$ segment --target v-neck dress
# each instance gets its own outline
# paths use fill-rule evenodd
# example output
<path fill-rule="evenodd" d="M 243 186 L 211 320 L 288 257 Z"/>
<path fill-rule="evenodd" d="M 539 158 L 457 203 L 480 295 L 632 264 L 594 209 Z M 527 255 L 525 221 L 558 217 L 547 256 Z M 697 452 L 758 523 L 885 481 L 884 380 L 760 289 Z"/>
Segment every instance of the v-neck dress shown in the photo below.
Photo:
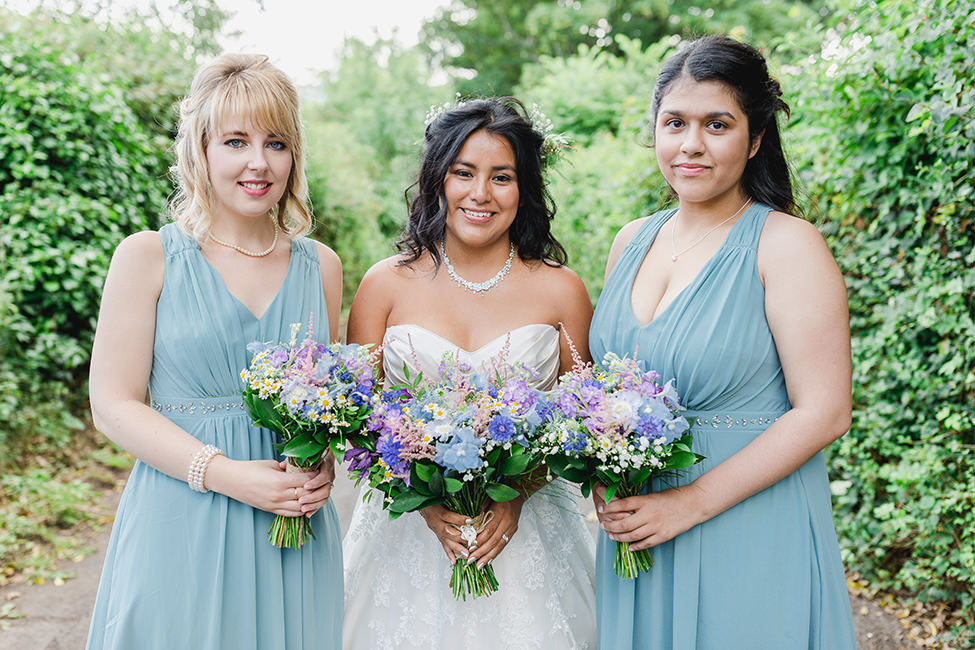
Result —
<path fill-rule="evenodd" d="M 300 549 L 279 549 L 268 543 L 267 532 L 274 515 L 213 492 L 195 493 L 187 485 L 137 460 L 125 487 L 112 531 L 93 614 L 87 646 L 88 650 L 169 650 L 195 648 L 214 650 L 336 650 L 340 649 L 343 586 L 340 525 L 331 502 L 310 519 L 316 536 Z M 279 459 L 272 431 L 252 426 L 242 404 L 240 371 L 249 363 L 248 342 L 288 340 L 291 323 L 307 323 L 312 316 L 317 338 L 328 339 L 328 319 L 315 244 L 306 238 L 292 241 L 288 272 L 275 298 L 260 319 L 230 293 L 219 274 L 203 256 L 196 241 L 181 232 L 174 223 L 159 229 L 165 256 L 165 280 L 157 305 L 153 359 L 149 383 L 151 406 L 202 442 L 214 445 L 234 460 Z"/>
<path fill-rule="evenodd" d="M 652 549 L 654 568 L 632 581 L 616 577 L 613 571 L 614 544 L 601 531 L 597 551 L 597 613 L 600 648 L 655 650 L 846 650 L 855 648 L 851 611 L 833 520 L 824 454 L 818 453 L 794 473 L 713 518 Z M 764 312 L 765 293 L 758 274 L 755 252 L 770 207 L 755 202 L 734 225 L 721 247 L 692 281 L 658 316 L 645 326 L 637 321 L 631 306 L 633 281 L 660 227 L 675 213 L 672 209 L 649 216 L 622 253 L 598 301 L 590 331 L 590 351 L 597 361 L 608 351 L 638 357 L 665 379 L 673 378 L 689 415 L 699 418 L 693 428 L 695 450 L 707 457 L 676 483 L 685 484 L 735 454 L 791 408 L 779 356 Z M 650 490 L 668 487 L 655 481 Z"/>

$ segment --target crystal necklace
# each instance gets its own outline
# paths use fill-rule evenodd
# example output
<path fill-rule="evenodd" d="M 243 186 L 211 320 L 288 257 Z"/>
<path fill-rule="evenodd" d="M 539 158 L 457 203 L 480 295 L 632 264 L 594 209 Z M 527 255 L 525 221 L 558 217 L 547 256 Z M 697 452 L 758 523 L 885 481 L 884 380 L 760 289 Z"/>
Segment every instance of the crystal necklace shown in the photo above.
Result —
<path fill-rule="evenodd" d="M 740 214 L 750 203 L 752 199 L 748 198 L 745 202 L 736 212 L 726 219 L 716 225 L 707 231 L 691 244 L 680 251 L 676 251 L 676 235 L 679 213 L 679 209 L 674 218 L 674 222 L 671 233 L 672 255 L 672 261 L 676 262 L 679 256 L 687 252 L 700 243 L 709 235 L 717 229 Z"/>
<path fill-rule="evenodd" d="M 274 236 L 271 244 L 265 251 L 257 252 L 251 251 L 234 244 L 224 241 L 216 237 L 211 233 L 208 232 L 208 237 L 216 243 L 225 247 L 233 249 L 241 253 L 251 257 L 264 257 L 268 255 L 275 249 L 278 238 L 278 228 L 273 216 L 271 219 L 274 230 Z"/>
<path fill-rule="evenodd" d="M 510 247 L 509 255 L 502 269 L 490 279 L 482 282 L 471 282 L 463 278 L 457 273 L 445 251 L 444 242 L 440 241 L 440 252 L 443 259 L 449 275 L 451 279 L 464 289 L 480 295 L 484 295 L 490 290 L 497 286 L 510 270 L 514 254 L 514 248 L 513 243 L 509 243 Z"/>

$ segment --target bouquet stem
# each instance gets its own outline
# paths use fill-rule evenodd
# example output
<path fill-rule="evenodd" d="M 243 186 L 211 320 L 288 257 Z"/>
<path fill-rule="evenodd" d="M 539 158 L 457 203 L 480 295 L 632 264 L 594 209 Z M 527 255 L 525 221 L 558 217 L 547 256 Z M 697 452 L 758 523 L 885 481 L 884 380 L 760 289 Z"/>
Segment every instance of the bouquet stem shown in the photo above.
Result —
<path fill-rule="evenodd" d="M 457 558 L 454 564 L 449 586 L 455 599 L 466 601 L 467 597 L 476 598 L 483 596 L 489 596 L 498 590 L 499 586 L 492 566 L 488 564 L 479 569 L 476 564 L 469 564 L 466 558 Z M 487 497 L 484 487 L 470 482 L 465 482 L 463 487 L 459 492 L 445 500 L 444 507 L 450 510 L 474 519 L 473 529 L 478 532 L 483 526 L 480 522 L 484 514 L 483 510 Z"/>
<path fill-rule="evenodd" d="M 617 576 L 624 579 L 636 579 L 640 572 L 647 572 L 653 567 L 653 559 L 649 549 L 643 549 L 635 551 L 630 551 L 628 542 L 615 542 L 614 571 Z M 636 496 L 639 492 L 641 486 L 632 487 L 624 480 L 620 484 L 617 494 L 623 497 Z"/>
<path fill-rule="evenodd" d="M 317 539 L 311 526 L 309 519 L 303 515 L 293 517 L 289 516 L 277 515 L 268 531 L 268 538 L 270 543 L 279 548 L 301 548 L 308 538 Z M 318 461 L 309 467 L 295 466 L 289 456 L 285 471 L 289 473 L 316 472 L 323 461 Z"/>

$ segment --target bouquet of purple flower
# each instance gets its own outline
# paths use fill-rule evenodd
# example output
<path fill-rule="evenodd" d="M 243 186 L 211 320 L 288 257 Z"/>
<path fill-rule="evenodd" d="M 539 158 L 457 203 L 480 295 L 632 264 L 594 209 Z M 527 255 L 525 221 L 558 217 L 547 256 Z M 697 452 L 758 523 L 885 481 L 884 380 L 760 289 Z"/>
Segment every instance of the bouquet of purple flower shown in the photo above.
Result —
<path fill-rule="evenodd" d="M 562 377 L 552 396 L 559 410 L 539 438 L 539 444 L 545 455 L 545 461 L 552 472 L 572 482 L 579 483 L 586 497 L 597 482 L 606 486 L 605 499 L 608 503 L 617 494 L 625 497 L 637 495 L 646 481 L 663 473 L 687 468 L 704 458 L 691 450 L 690 420 L 680 415 L 683 410 L 672 381 L 661 386 L 659 374 L 653 371 L 643 372 L 639 361 L 607 353 L 601 366 L 577 364 L 573 370 Z M 615 573 L 622 578 L 635 578 L 640 571 L 648 572 L 653 563 L 649 549 L 630 552 L 628 543 L 617 542 L 614 564 Z"/>
<path fill-rule="evenodd" d="M 337 451 L 366 437 L 361 432 L 368 417 L 374 382 L 374 361 L 368 349 L 360 345 L 323 344 L 313 340 L 310 326 L 304 341 L 295 342 L 301 324 L 293 324 L 289 343 L 250 343 L 247 350 L 253 354 L 251 363 L 240 375 L 244 382 L 243 399 L 244 407 L 256 426 L 266 427 L 279 435 L 280 441 L 277 447 L 288 460 L 287 471 L 301 472 L 316 471 L 325 452 L 331 447 Z M 277 515 L 268 532 L 270 542 L 278 547 L 301 548 L 307 536 L 316 537 L 306 517 L 288 517 Z"/>
<path fill-rule="evenodd" d="M 490 372 L 477 372 L 448 353 L 442 360 L 435 379 L 414 378 L 409 385 L 395 386 L 376 395 L 366 429 L 375 433 L 370 442 L 345 452 L 350 471 L 382 494 L 391 518 L 438 503 L 473 520 L 458 531 L 469 548 L 494 513 L 486 511 L 487 501 L 506 502 L 520 495 L 515 486 L 535 479 L 543 457 L 534 448 L 534 439 L 555 408 L 544 394 L 530 386 L 537 376 L 527 367 L 496 364 Z M 449 587 L 457 600 L 491 595 L 499 586 L 490 564 L 480 569 L 459 557 L 454 565 Z"/>

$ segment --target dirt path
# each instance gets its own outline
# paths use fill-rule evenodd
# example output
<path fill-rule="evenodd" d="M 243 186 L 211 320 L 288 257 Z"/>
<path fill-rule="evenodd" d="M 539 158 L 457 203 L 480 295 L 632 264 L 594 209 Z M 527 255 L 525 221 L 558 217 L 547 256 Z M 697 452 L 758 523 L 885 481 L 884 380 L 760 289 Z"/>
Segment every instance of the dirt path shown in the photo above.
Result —
<path fill-rule="evenodd" d="M 77 576 L 59 586 L 51 583 L 40 585 L 9 585 L 0 589 L 0 606 L 14 602 L 16 612 L 24 617 L 5 620 L 10 629 L 0 630 L 0 650 L 84 650 L 92 604 L 95 596 L 109 533 L 105 531 L 91 541 L 98 548 L 94 554 L 72 566 Z M 896 618 L 869 601 L 851 595 L 859 650 L 919 650 L 920 646 L 911 640 Z M 344 531 L 348 524 L 354 504 L 355 492 L 348 481 L 340 480 L 334 500 Z M 118 502 L 119 494 L 113 493 L 106 497 L 105 507 L 113 512 Z M 596 527 L 593 516 L 588 516 L 589 526 L 595 535 Z M 588 514 L 592 510 L 587 500 L 579 503 Z"/>

